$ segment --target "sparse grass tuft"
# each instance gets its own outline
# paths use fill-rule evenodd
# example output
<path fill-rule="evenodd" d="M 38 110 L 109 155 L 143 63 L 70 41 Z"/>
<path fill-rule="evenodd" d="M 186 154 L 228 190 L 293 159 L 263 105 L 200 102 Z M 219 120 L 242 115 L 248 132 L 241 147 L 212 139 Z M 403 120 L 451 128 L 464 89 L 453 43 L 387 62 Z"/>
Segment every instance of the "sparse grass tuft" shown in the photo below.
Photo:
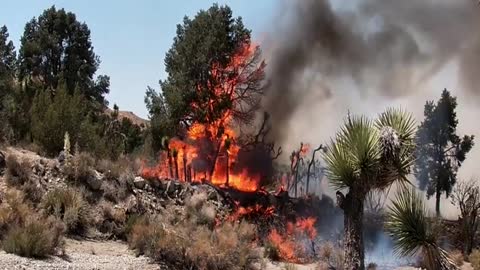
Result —
<path fill-rule="evenodd" d="M 297 266 L 293 264 L 288 263 L 283 266 L 283 270 L 297 270 Z"/>
<path fill-rule="evenodd" d="M 459 250 L 455 250 L 451 252 L 450 251 L 449 255 L 451 259 L 452 259 L 456 266 L 461 267 L 463 265 L 464 261 L 464 257 L 461 251 Z"/>
<path fill-rule="evenodd" d="M 92 222 L 89 206 L 84 199 L 82 193 L 72 188 L 57 188 L 47 193 L 44 197 L 42 203 L 42 207 L 47 215 L 52 215 L 64 222 L 67 228 L 67 232 L 73 234 L 82 234 L 90 227 Z"/>
<path fill-rule="evenodd" d="M 344 253 L 342 249 L 337 247 L 331 242 L 325 242 L 324 244 L 320 246 L 319 252 L 319 256 L 322 261 L 325 264 L 336 269 L 341 270 L 343 269 L 344 255 Z"/>

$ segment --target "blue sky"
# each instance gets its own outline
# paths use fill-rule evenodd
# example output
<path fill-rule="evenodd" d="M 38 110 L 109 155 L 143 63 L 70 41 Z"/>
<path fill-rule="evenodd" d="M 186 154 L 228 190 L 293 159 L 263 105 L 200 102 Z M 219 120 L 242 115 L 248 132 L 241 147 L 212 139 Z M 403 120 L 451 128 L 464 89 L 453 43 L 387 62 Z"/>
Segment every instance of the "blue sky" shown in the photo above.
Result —
<path fill-rule="evenodd" d="M 94 51 L 99 55 L 102 62 L 98 73 L 109 75 L 111 79 L 111 92 L 108 97 L 110 104 L 117 103 L 121 110 L 133 111 L 140 116 L 147 117 L 147 113 L 143 102 L 145 90 L 148 84 L 158 90 L 158 80 L 165 78 L 164 65 L 164 57 L 166 52 L 171 46 L 177 24 L 181 22 L 185 15 L 192 17 L 201 9 L 206 9 L 216 2 L 220 4 L 228 4 L 232 9 L 235 16 L 242 16 L 246 26 L 253 30 L 254 36 L 260 36 L 268 30 L 275 8 L 276 0 L 248 1 L 234 0 L 226 1 L 190 0 L 170 1 L 148 0 L 135 1 L 119 0 L 114 1 L 72 0 L 17 0 L 13 1 L 4 1 L 0 10 L 0 25 L 6 25 L 17 49 L 26 22 L 42 13 L 44 9 L 54 5 L 58 8 L 63 8 L 76 14 L 78 20 L 86 22 L 91 30 Z"/>

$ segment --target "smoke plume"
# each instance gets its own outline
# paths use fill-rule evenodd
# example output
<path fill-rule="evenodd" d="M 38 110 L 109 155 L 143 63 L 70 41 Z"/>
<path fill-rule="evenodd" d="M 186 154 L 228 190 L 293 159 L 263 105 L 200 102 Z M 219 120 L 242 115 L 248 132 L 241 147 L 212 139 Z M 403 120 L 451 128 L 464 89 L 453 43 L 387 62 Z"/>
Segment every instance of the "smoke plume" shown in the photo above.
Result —
<path fill-rule="evenodd" d="M 347 100 L 374 97 L 391 100 L 408 97 L 424 90 L 425 83 L 429 81 L 451 63 L 456 62 L 458 83 L 465 94 L 477 97 L 480 92 L 480 33 L 480 6 L 477 1 L 469 0 L 355 0 L 349 1 L 304 0 L 284 2 L 281 9 L 273 30 L 274 36 L 266 46 L 268 55 L 270 86 L 264 106 L 271 115 L 273 139 L 282 145 L 287 140 L 285 130 L 291 130 L 291 120 L 302 107 L 327 103 L 337 95 Z M 349 89 L 343 93 L 341 89 Z"/>

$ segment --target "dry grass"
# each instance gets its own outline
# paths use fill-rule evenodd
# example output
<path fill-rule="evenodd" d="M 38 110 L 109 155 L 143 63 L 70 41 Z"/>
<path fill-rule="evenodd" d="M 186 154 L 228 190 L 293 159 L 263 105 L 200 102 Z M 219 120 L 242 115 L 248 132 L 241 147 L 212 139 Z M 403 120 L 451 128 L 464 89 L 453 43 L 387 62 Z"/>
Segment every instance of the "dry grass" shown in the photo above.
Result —
<path fill-rule="evenodd" d="M 29 181 L 31 174 L 31 164 L 26 160 L 18 161 L 17 157 L 13 155 L 9 155 L 6 159 L 6 172 L 5 179 L 7 184 L 11 186 L 20 186 Z"/>
<path fill-rule="evenodd" d="M 24 194 L 20 191 L 16 190 L 12 190 L 5 195 L 5 200 L 0 206 L 0 236 L 5 234 L 8 229 L 12 226 L 18 226 L 25 223 L 28 217 L 32 212 L 31 208 L 26 204 L 24 198 Z"/>
<path fill-rule="evenodd" d="M 111 238 L 126 239 L 126 230 L 127 216 L 124 210 L 119 208 L 115 208 L 111 202 L 106 201 L 102 201 L 99 206 L 101 213 L 100 219 L 96 221 L 97 227 L 99 231 L 107 235 Z"/>
<path fill-rule="evenodd" d="M 165 262 L 175 269 L 210 269 L 214 270 L 227 269 L 253 269 L 253 263 L 259 259 L 253 250 L 252 244 L 255 237 L 253 225 L 245 223 L 234 224 L 226 223 L 214 229 L 191 222 L 193 219 L 188 219 L 183 222 L 175 224 L 164 223 L 158 218 L 148 218 L 142 217 L 135 223 L 130 234 L 129 240 L 129 244 L 131 248 L 136 250 L 140 254 L 144 254 L 158 261 Z"/>
<path fill-rule="evenodd" d="M 93 168 L 95 164 L 95 159 L 88 153 L 83 152 L 77 154 L 73 156 L 71 161 L 65 164 L 63 168 L 64 173 L 68 178 L 70 180 L 80 184 L 85 184 L 89 177 L 91 177 L 93 173 Z"/>
<path fill-rule="evenodd" d="M 40 203 L 45 193 L 44 189 L 38 182 L 31 179 L 28 180 L 28 181 L 24 183 L 21 187 L 21 189 L 24 193 L 26 198 L 36 205 L 36 204 Z"/>
<path fill-rule="evenodd" d="M 469 261 L 474 270 L 480 270 L 480 250 L 476 249 L 469 255 Z"/>
<path fill-rule="evenodd" d="M 455 250 L 449 253 L 449 255 L 450 257 L 457 266 L 460 267 L 463 265 L 464 261 L 464 257 L 461 251 L 459 250 Z"/>
<path fill-rule="evenodd" d="M 58 249 L 63 247 L 64 242 L 62 238 L 63 232 L 63 228 L 62 224 L 51 220 L 39 219 L 33 215 L 25 224 L 13 227 L 7 232 L 2 242 L 3 249 L 8 253 L 12 253 L 26 257 L 43 258 L 49 255 L 55 254 Z"/>
<path fill-rule="evenodd" d="M 322 261 L 319 265 L 323 267 L 322 265 L 327 265 L 328 267 L 332 267 L 338 270 L 342 270 L 343 268 L 344 257 L 344 253 L 342 249 L 337 247 L 331 242 L 326 242 L 322 245 L 321 245 L 318 253 L 319 257 Z M 318 268 L 321 269 L 323 268 Z"/>
<path fill-rule="evenodd" d="M 25 202 L 24 195 L 21 191 L 15 190 L 7 193 L 5 202 L 0 205 L 0 235 L 2 238 L 2 246 L 5 251 L 10 253 L 14 253 L 21 256 L 34 257 L 44 257 L 53 254 L 59 248 L 63 247 L 63 242 L 62 237 L 64 230 L 63 224 L 52 218 L 45 218 L 40 216 Z"/>
<path fill-rule="evenodd" d="M 200 225 L 206 225 L 212 228 L 215 224 L 216 212 L 215 208 L 211 203 L 207 201 L 207 193 L 195 193 L 186 200 L 186 214 L 187 218 L 191 220 L 191 222 Z"/>
<path fill-rule="evenodd" d="M 89 206 L 83 197 L 82 193 L 72 188 L 56 188 L 45 195 L 42 201 L 41 206 L 46 215 L 52 215 L 64 222 L 67 228 L 67 232 L 71 234 L 83 234 L 91 225 L 92 221 Z"/>
<path fill-rule="evenodd" d="M 283 267 L 283 270 L 297 270 L 297 266 L 292 264 L 287 263 L 287 265 L 286 263 Z"/>

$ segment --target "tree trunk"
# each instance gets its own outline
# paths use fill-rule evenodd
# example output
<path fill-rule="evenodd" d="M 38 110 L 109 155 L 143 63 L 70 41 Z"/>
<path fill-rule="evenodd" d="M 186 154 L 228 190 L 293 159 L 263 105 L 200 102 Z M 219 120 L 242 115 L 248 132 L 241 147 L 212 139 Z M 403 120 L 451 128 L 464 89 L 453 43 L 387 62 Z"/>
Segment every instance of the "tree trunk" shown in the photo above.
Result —
<path fill-rule="evenodd" d="M 364 196 L 360 193 L 350 191 L 347 195 L 343 203 L 344 217 L 344 250 L 345 254 L 344 269 L 353 270 L 365 270 L 364 261 L 364 252 L 363 229 Z"/>
<path fill-rule="evenodd" d="M 173 176 L 173 163 L 172 159 L 171 150 L 169 149 L 167 149 L 167 157 L 169 166 L 169 170 L 170 178 L 173 178 L 174 174 Z"/>
<path fill-rule="evenodd" d="M 230 171 L 229 158 L 229 154 L 227 150 L 226 153 L 226 185 L 228 188 L 229 184 L 229 177 Z"/>
<path fill-rule="evenodd" d="M 436 216 L 439 217 L 441 216 L 440 209 L 440 204 L 441 194 L 439 180 L 437 180 L 436 195 Z"/>
<path fill-rule="evenodd" d="M 174 159 L 175 171 L 175 178 L 178 180 L 180 180 L 179 177 L 178 159 L 178 156 L 176 155 L 174 155 Z"/>

